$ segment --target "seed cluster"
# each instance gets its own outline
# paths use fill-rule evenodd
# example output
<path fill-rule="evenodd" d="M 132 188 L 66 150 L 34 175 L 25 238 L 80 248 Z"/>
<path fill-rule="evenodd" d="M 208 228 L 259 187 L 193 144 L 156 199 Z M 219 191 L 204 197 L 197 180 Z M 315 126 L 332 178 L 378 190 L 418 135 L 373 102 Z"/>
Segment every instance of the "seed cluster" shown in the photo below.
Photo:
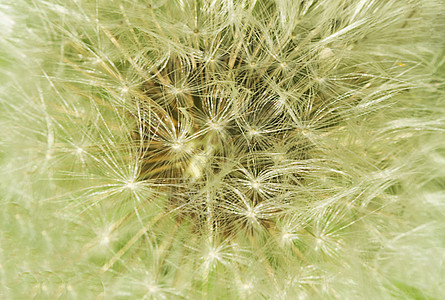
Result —
<path fill-rule="evenodd" d="M 443 0 L 112 0 L 4 0 L 0 6 L 0 69 L 0 92 L 1 142 L 0 165 L 4 175 L 0 183 L 0 289 L 8 299 L 43 298 L 91 299 L 95 298 L 186 299 L 332 299 L 441 298 L 445 293 L 439 278 L 443 278 L 443 169 L 443 94 L 444 80 L 443 39 L 436 31 L 444 25 Z"/>
<path fill-rule="evenodd" d="M 313 150 L 313 145 L 307 137 L 308 131 L 305 127 L 311 120 L 321 123 L 334 116 L 334 112 L 322 112 L 326 107 L 326 96 L 313 80 L 304 61 L 298 62 L 297 44 L 292 36 L 275 50 L 287 53 L 282 62 L 277 57 L 263 55 L 261 63 L 256 61 L 259 52 L 264 51 L 259 30 L 246 29 L 243 36 L 213 48 L 206 44 L 205 36 L 201 38 L 198 30 L 193 30 L 193 36 L 201 45 L 199 55 L 169 56 L 161 67 L 151 74 L 149 79 L 142 86 L 139 98 L 134 99 L 143 114 L 134 116 L 142 121 L 134 134 L 135 144 L 141 145 L 142 161 L 141 179 L 153 179 L 163 187 L 169 198 L 169 209 L 180 209 L 181 214 L 192 218 L 192 222 L 199 227 L 200 233 L 206 225 L 213 233 L 237 232 L 240 226 L 249 228 L 269 226 L 289 202 L 286 198 L 303 179 L 303 166 Z M 234 49 L 233 44 L 246 46 Z M 325 126 L 334 126 L 332 121 Z"/>

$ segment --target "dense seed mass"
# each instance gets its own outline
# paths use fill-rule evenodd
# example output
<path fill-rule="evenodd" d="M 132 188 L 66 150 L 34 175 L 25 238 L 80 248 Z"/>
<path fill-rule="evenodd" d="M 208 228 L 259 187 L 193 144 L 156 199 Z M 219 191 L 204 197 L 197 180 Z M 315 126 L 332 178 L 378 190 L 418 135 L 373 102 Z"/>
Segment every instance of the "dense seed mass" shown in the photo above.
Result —
<path fill-rule="evenodd" d="M 128 299 L 439 299 L 445 292 L 440 278 L 445 278 L 443 181 L 445 168 L 443 137 L 445 130 L 443 102 L 445 65 L 441 32 L 444 28 L 443 0 L 93 0 L 4 0 L 0 6 L 0 112 L 1 121 L 0 186 L 0 296 L 8 298 Z"/>
<path fill-rule="evenodd" d="M 169 198 L 167 210 L 180 209 L 180 214 L 191 218 L 202 234 L 204 226 L 214 234 L 236 232 L 242 227 L 263 226 L 272 224 L 292 201 L 288 199 L 302 182 L 312 151 L 316 153 L 319 147 L 309 138 L 311 130 L 336 131 L 335 127 L 351 117 L 350 112 L 341 111 L 341 106 L 353 105 L 361 100 L 361 96 L 355 93 L 344 96 L 338 104 L 333 101 L 352 86 L 356 89 L 364 90 L 373 86 L 368 78 L 339 78 L 336 86 L 329 87 L 329 72 L 318 66 L 323 64 L 333 66 L 338 63 L 338 56 L 348 44 L 338 45 L 337 54 L 328 46 L 308 47 L 304 44 L 322 39 L 316 28 L 295 26 L 278 40 L 270 33 L 279 31 L 279 18 L 251 22 L 247 19 L 240 24 L 224 23 L 213 29 L 217 36 L 205 30 L 195 29 L 191 32 L 183 31 L 170 39 L 193 52 L 165 56 L 161 63 L 149 73 L 134 101 L 140 110 L 134 116 L 140 121 L 135 132 L 135 143 L 141 145 L 142 161 L 140 179 L 156 179 Z M 204 18 L 215 12 L 205 5 L 200 8 Z M 358 65 L 354 71 L 360 72 Z"/>
<path fill-rule="evenodd" d="M 135 99 L 142 112 L 142 126 L 135 131 L 135 143 L 143 147 L 141 179 L 156 178 L 157 182 L 165 184 L 171 204 L 168 209 L 180 208 L 186 215 L 193 216 L 193 222 L 201 226 L 207 222 L 216 232 L 221 230 L 227 233 L 228 228 L 238 224 L 251 225 L 265 224 L 279 212 L 283 203 L 270 203 L 270 199 L 291 192 L 292 186 L 301 180 L 301 174 L 291 168 L 288 172 L 283 168 L 284 164 L 304 161 L 309 151 L 308 141 L 304 136 L 298 123 L 292 121 L 299 113 L 286 97 L 270 89 L 268 82 L 273 80 L 283 81 L 291 79 L 292 73 L 288 72 L 282 76 L 276 72 L 273 57 L 271 64 L 262 68 L 252 68 L 246 61 L 246 53 L 238 53 L 234 64 L 230 67 L 230 49 L 220 49 L 219 52 L 229 52 L 218 63 L 218 73 L 211 58 L 197 59 L 191 64 L 193 57 L 177 58 L 168 58 L 165 66 L 144 83 L 141 93 L 144 97 Z M 265 212 L 255 210 L 262 206 L 268 207 Z M 242 191 L 236 187 L 236 183 L 241 183 Z M 308 80 L 301 76 L 297 76 L 302 80 Z M 288 97 L 297 97 L 288 93 Z"/>

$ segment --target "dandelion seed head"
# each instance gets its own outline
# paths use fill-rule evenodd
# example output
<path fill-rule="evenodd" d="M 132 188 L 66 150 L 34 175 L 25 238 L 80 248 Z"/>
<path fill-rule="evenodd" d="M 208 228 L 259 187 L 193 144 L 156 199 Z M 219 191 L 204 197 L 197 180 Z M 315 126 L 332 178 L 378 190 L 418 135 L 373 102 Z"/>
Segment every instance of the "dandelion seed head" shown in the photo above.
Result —
<path fill-rule="evenodd" d="M 250 283 L 246 283 L 242 284 L 241 288 L 246 291 L 251 291 L 253 288 L 253 284 L 249 282 Z"/>
<path fill-rule="evenodd" d="M 209 128 L 210 128 L 215 131 L 221 132 L 224 128 L 224 124 L 223 122 L 219 122 L 215 121 L 211 120 L 213 121 L 209 121 Z"/>
<path fill-rule="evenodd" d="M 326 59 L 334 55 L 334 51 L 333 53 L 332 49 L 328 48 L 325 48 L 321 50 L 319 55 L 321 59 Z"/>
<path fill-rule="evenodd" d="M 282 234 L 282 238 L 283 242 L 285 242 L 286 243 L 291 241 L 293 237 L 292 234 L 289 233 L 289 232 L 285 232 Z"/>
<path fill-rule="evenodd" d="M 184 144 L 180 141 L 176 141 L 178 142 L 174 142 L 171 146 L 174 150 L 181 150 L 184 146 Z"/>
<path fill-rule="evenodd" d="M 434 231 L 424 232 L 421 227 L 440 221 L 442 43 L 427 27 L 438 27 L 440 1 L 45 1 L 0 4 L 0 25 L 7 36 L 0 38 L 2 65 L 6 70 L 0 91 L 5 132 L 2 133 L 4 175 L 2 219 L 7 233 L 0 240 L 2 252 L 16 241 L 18 254 L 7 256 L 2 272 L 21 264 L 16 257 L 23 257 L 37 265 L 44 260 L 50 272 L 29 272 L 35 292 L 29 293 L 40 299 L 48 281 L 68 283 L 67 290 L 80 299 L 115 294 L 118 298 L 407 298 L 407 291 L 434 298 L 441 286 L 434 290 L 427 284 L 412 279 L 391 262 L 405 256 L 432 266 L 425 251 L 407 241 L 423 240 L 426 248 L 443 247 Z M 55 257 L 63 253 L 71 264 L 57 266 Z M 426 278 L 419 263 L 412 278 Z M 437 196 L 424 200 L 422 188 Z M 25 240 L 36 241 L 30 255 Z"/>
<path fill-rule="evenodd" d="M 110 239 L 109 235 L 103 235 L 100 239 L 100 245 L 105 246 L 109 245 L 110 241 Z"/>
<path fill-rule="evenodd" d="M 181 88 L 171 87 L 170 90 L 171 93 L 176 96 L 177 95 L 179 95 L 183 93 L 183 90 Z"/>
<path fill-rule="evenodd" d="M 94 58 L 92 63 L 95 65 L 98 65 L 103 63 L 103 60 L 99 57 L 95 57 L 97 58 Z"/>
<path fill-rule="evenodd" d="M 157 286 L 153 284 L 149 284 L 147 287 L 148 291 L 153 294 L 156 294 L 159 290 L 158 286 Z"/>
<path fill-rule="evenodd" d="M 247 210 L 246 214 L 247 218 L 251 220 L 252 222 L 256 220 L 256 214 L 253 208 L 249 207 Z"/>
<path fill-rule="evenodd" d="M 257 179 L 255 179 L 251 181 L 250 186 L 255 190 L 259 190 L 261 186 L 261 182 Z"/>
<path fill-rule="evenodd" d="M 126 86 L 125 86 L 121 88 L 121 93 L 122 95 L 126 95 L 129 91 L 129 88 Z"/>
<path fill-rule="evenodd" d="M 81 147 L 76 147 L 75 153 L 77 154 L 75 155 L 79 155 L 79 156 L 83 154 L 84 153 L 84 149 Z"/>
<path fill-rule="evenodd" d="M 133 180 L 128 180 L 127 182 L 126 180 L 124 187 L 127 189 L 132 190 L 132 191 L 136 189 L 137 185 L 135 181 Z"/>
<path fill-rule="evenodd" d="M 214 250 L 216 249 L 211 249 L 208 254 L 208 255 L 211 261 L 212 260 L 218 260 L 219 258 L 218 253 Z"/>
<path fill-rule="evenodd" d="M 259 131 L 259 130 L 255 128 L 252 128 L 248 130 L 248 135 L 249 137 L 253 137 L 261 135 L 261 131 Z"/>
<path fill-rule="evenodd" d="M 111 243 L 113 239 L 112 236 L 112 226 L 109 225 L 97 231 L 97 235 L 98 245 L 101 246 L 108 247 Z"/>
<path fill-rule="evenodd" d="M 287 97 L 282 95 L 283 96 L 279 96 L 278 101 L 279 104 L 283 106 L 287 104 Z"/>

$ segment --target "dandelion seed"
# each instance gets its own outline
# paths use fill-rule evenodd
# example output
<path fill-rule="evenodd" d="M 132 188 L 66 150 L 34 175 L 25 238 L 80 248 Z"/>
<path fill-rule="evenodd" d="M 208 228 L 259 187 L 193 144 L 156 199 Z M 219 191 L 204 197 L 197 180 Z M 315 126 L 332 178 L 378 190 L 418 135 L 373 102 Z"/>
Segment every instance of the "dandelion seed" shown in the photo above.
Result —
<path fill-rule="evenodd" d="M 222 124 L 218 122 L 211 121 L 209 122 L 209 126 L 212 130 L 220 132 L 224 129 L 222 128 L 224 128 Z"/>
<path fill-rule="evenodd" d="M 93 64 L 94 65 L 99 65 L 103 63 L 103 60 L 99 57 L 98 57 L 94 59 Z"/>
<path fill-rule="evenodd" d="M 181 88 L 171 87 L 170 90 L 172 94 L 176 96 L 177 95 L 179 95 L 183 93 L 183 90 Z"/>
<path fill-rule="evenodd" d="M 256 219 L 255 211 L 250 207 L 249 207 L 246 214 L 247 218 L 251 219 L 251 220 L 253 223 Z"/>
<path fill-rule="evenodd" d="M 328 48 L 323 48 L 325 49 L 321 50 L 319 55 L 321 59 L 326 59 L 334 55 L 334 51 L 333 53 L 332 49 Z"/>
<path fill-rule="evenodd" d="M 110 237 L 107 235 L 103 235 L 100 240 L 100 245 L 105 246 L 109 245 L 110 241 Z"/>
<path fill-rule="evenodd" d="M 251 185 L 253 189 L 258 190 L 260 187 L 260 182 L 256 180 L 254 180 L 251 184 Z"/>
<path fill-rule="evenodd" d="M 153 294 L 156 294 L 158 292 L 159 288 L 157 286 L 150 284 L 147 286 L 149 292 Z"/>
<path fill-rule="evenodd" d="M 253 137 L 261 135 L 261 132 L 254 128 L 250 129 L 249 129 L 248 133 L 249 137 Z"/>
<path fill-rule="evenodd" d="M 242 287 L 244 290 L 251 290 L 252 288 L 252 284 L 250 283 L 245 283 L 247 284 L 243 284 Z"/>
<path fill-rule="evenodd" d="M 133 191 L 134 190 L 136 189 L 136 183 L 132 180 L 130 180 L 125 183 L 125 188 Z"/>
<path fill-rule="evenodd" d="M 181 150 L 183 148 L 184 144 L 181 142 L 179 141 L 174 143 L 170 146 L 175 150 Z"/>
<path fill-rule="evenodd" d="M 81 155 L 84 153 L 84 149 L 80 147 L 77 147 L 75 151 L 76 155 L 80 156 Z"/>
<path fill-rule="evenodd" d="M 125 86 L 121 88 L 121 96 L 125 95 L 129 92 L 129 88 L 126 86 Z"/>

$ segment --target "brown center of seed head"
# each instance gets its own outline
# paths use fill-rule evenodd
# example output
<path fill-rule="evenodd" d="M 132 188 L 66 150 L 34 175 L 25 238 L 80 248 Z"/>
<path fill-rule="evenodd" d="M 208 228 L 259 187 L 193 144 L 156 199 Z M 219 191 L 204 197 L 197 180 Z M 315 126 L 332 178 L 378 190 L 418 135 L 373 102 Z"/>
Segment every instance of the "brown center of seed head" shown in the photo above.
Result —
<path fill-rule="evenodd" d="M 301 158 L 303 144 L 293 138 L 295 129 L 286 125 L 287 116 L 283 98 L 270 90 L 264 77 L 274 75 L 275 70 L 263 69 L 253 70 L 248 61 L 238 57 L 234 61 L 228 54 L 217 59 L 213 58 L 200 61 L 176 57 L 170 57 L 164 68 L 154 73 L 152 79 L 143 85 L 142 92 L 146 97 L 139 106 L 143 108 L 142 125 L 142 136 L 137 137 L 139 144 L 143 145 L 142 169 L 141 178 L 158 181 L 167 197 L 166 209 L 180 212 L 177 218 L 179 222 L 188 221 L 201 233 L 204 227 L 216 234 L 232 235 L 240 228 L 249 228 L 248 232 L 258 229 L 271 228 L 285 201 L 286 186 L 301 180 L 298 174 L 285 174 L 281 171 L 287 160 Z"/>

